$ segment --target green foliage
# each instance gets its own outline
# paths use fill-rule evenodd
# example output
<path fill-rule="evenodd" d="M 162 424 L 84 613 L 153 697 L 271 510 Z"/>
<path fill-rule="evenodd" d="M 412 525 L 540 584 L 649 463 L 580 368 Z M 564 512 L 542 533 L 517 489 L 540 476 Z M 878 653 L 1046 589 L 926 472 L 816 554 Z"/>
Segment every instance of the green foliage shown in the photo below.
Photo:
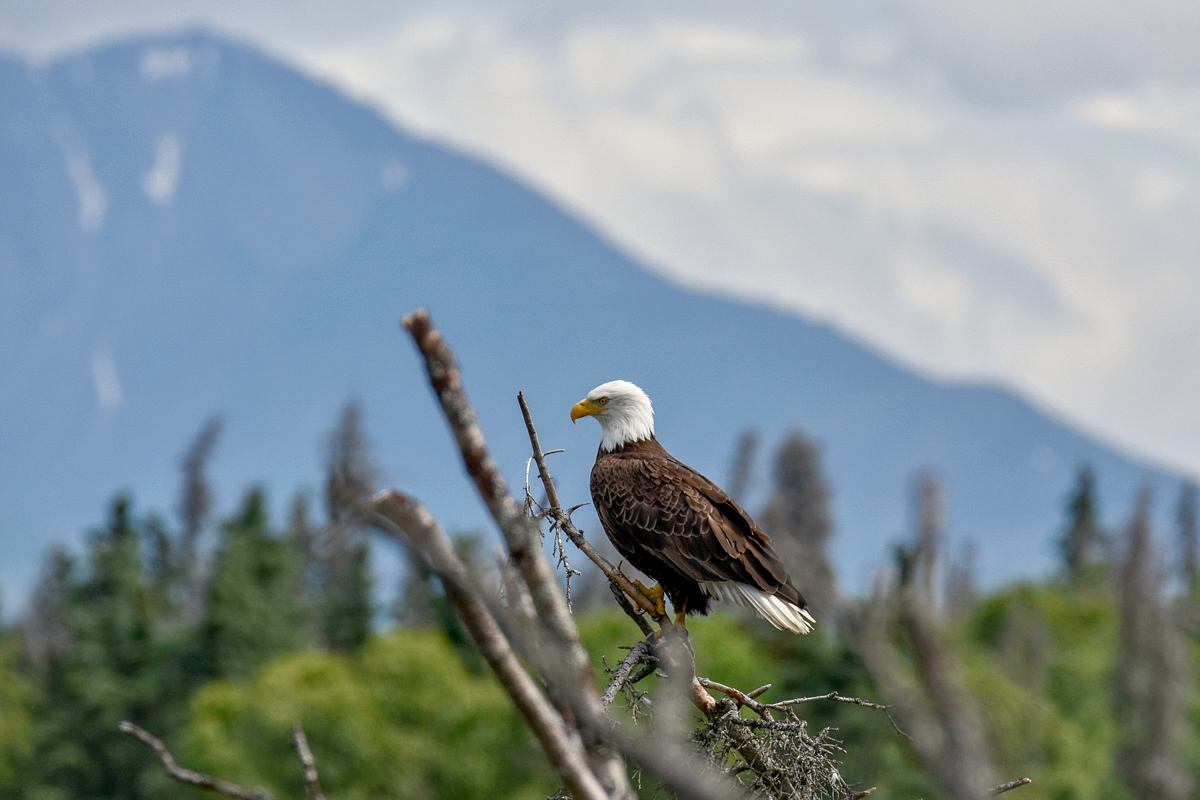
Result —
<path fill-rule="evenodd" d="M 22 638 L 28 661 L 11 683 L 14 694 L 32 680 L 36 688 L 27 718 L 16 714 L 0 723 L 0 745 L 9 731 L 30 722 L 24 748 L 0 750 L 0 787 L 13 760 L 25 759 L 15 795 L 48 798 L 146 798 L 172 795 L 175 789 L 156 758 L 143 744 L 118 731 L 118 722 L 128 719 L 159 735 L 171 747 L 184 726 L 188 697 L 205 679 L 248 676 L 261 664 L 305 646 L 309 641 L 295 579 L 297 558 L 293 545 L 271 531 L 261 491 L 251 490 L 239 512 L 222 525 L 207 589 L 204 618 L 192 623 L 185 612 L 189 577 L 176 556 L 177 543 L 160 519 L 135 517 L 131 500 L 123 495 L 113 499 L 107 523 L 89 536 L 87 559 L 79 566 L 65 553 L 56 554 L 35 598 Z M 11 695 L 0 689 L 0 706 Z"/>
<path fill-rule="evenodd" d="M 187 758 L 201 768 L 248 785 L 263 785 L 280 796 L 303 796 L 301 771 L 288 742 L 293 722 L 301 721 L 320 767 L 322 781 L 330 796 L 352 800 L 360 798 L 543 798 L 555 788 L 553 778 L 500 688 L 489 677 L 473 674 L 461 666 L 452 646 L 440 632 L 402 629 L 371 641 L 353 656 L 308 651 L 269 663 L 249 682 L 209 684 L 195 696 L 185 747 Z"/>
<path fill-rule="evenodd" d="M 1028 799 L 1125 798 L 1129 797 L 1112 771 L 1118 734 L 1110 694 L 1118 620 L 1112 598 L 1099 590 L 1073 591 L 1057 585 L 1044 586 L 1022 585 L 987 599 L 978 606 L 962 632 L 961 650 L 967 665 L 968 680 L 988 724 L 996 763 L 1006 775 L 1033 775 L 1036 783 L 1021 790 Z"/>
<path fill-rule="evenodd" d="M 209 586 L 208 602 L 199 637 L 200 653 L 198 661 L 205 676 L 247 677 L 259 666 L 272 658 L 297 649 L 304 643 L 301 607 L 295 591 L 298 564 L 294 551 L 284 539 L 275 535 L 270 528 L 262 490 L 254 489 L 247 494 L 240 512 L 222 527 Z"/>
<path fill-rule="evenodd" d="M 371 622 L 373 614 L 372 591 L 368 560 L 369 552 L 365 542 L 354 545 L 347 554 L 344 573 L 336 583 L 338 591 L 326 593 L 319 603 L 318 612 L 323 642 L 331 649 L 346 652 L 353 651 L 366 642 L 371 632 Z"/>
<path fill-rule="evenodd" d="M 21 797 L 26 786 L 24 776 L 33 755 L 33 735 L 34 723 L 31 709 L 39 704 L 38 699 L 39 690 L 34 682 L 16 671 L 16 661 L 19 644 L 15 636 L 4 634 L 0 636 L 0 798 Z"/>

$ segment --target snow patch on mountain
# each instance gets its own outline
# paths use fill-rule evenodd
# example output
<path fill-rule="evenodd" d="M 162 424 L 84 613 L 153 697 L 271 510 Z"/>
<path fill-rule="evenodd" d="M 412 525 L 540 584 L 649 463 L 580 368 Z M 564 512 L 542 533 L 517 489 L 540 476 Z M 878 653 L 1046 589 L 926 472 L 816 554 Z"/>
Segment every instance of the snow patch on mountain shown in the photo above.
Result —
<path fill-rule="evenodd" d="M 65 154 L 68 174 L 75 189 L 78 201 L 80 230 L 86 234 L 95 234 L 103 228 L 107 211 L 107 196 L 93 169 L 89 155 L 81 149 L 71 149 Z"/>
<path fill-rule="evenodd" d="M 143 178 L 142 187 L 148 197 L 158 206 L 168 205 L 174 198 L 176 193 L 182 160 L 182 149 L 177 136 L 168 134 L 161 137 L 155 147 L 153 164 Z"/>

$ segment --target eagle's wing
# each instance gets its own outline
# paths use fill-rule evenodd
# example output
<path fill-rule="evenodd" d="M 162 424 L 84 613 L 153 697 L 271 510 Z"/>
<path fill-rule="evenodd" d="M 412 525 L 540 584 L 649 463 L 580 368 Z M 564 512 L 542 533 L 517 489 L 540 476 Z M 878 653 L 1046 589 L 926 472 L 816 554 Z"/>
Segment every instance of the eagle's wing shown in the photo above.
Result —
<path fill-rule="evenodd" d="M 599 458 L 593 470 L 591 487 L 598 514 L 615 547 L 638 568 L 654 577 L 665 567 L 696 583 L 731 581 L 755 587 L 770 595 L 778 595 L 803 609 L 806 603 L 791 583 L 768 538 L 734 500 L 702 475 L 669 456 L 656 458 Z"/>

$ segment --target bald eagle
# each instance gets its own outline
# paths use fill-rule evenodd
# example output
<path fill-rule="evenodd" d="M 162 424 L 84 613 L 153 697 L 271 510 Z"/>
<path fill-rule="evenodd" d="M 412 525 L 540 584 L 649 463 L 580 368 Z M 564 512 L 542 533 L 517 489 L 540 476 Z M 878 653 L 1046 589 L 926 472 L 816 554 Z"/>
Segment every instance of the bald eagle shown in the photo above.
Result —
<path fill-rule="evenodd" d="M 713 599 L 751 608 L 776 627 L 799 633 L 809 633 L 815 624 L 799 591 L 793 586 L 769 540 L 740 505 L 704 476 L 672 457 L 655 438 L 652 404 L 643 390 L 628 381 L 616 380 L 598 386 L 571 409 L 572 421 L 593 415 L 601 425 L 601 442 L 590 479 L 591 497 L 604 530 L 620 554 L 639 570 L 658 583 L 656 600 L 665 593 L 675 607 L 680 625 L 685 614 L 708 614 Z"/>

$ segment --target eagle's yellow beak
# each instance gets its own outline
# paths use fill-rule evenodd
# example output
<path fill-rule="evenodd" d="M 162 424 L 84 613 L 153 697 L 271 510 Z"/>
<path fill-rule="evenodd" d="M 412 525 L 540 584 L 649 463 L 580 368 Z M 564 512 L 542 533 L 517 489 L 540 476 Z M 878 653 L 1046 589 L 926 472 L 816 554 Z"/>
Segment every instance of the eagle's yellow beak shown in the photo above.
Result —
<path fill-rule="evenodd" d="M 580 418 L 586 416 L 594 415 L 603 410 L 603 407 L 590 401 L 585 398 L 573 406 L 571 410 L 571 419 L 574 424 Z"/>

